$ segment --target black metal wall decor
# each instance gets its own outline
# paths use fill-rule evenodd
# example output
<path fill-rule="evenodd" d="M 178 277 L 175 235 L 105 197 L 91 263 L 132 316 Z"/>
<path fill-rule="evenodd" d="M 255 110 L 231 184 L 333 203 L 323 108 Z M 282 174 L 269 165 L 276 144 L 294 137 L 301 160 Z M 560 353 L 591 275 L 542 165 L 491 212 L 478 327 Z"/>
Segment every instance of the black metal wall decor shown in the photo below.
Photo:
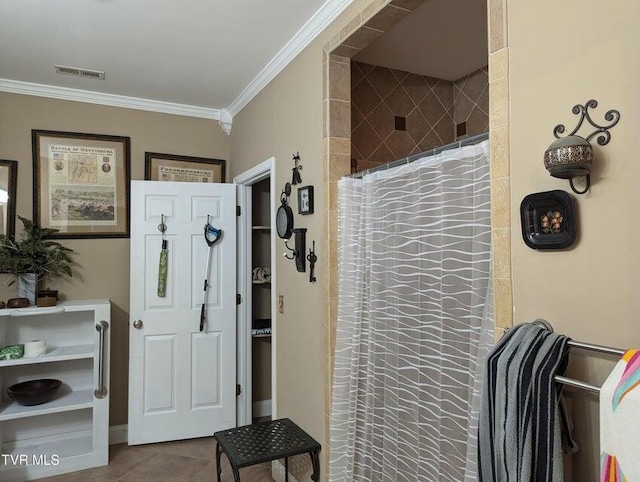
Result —
<path fill-rule="evenodd" d="M 291 237 L 294 224 L 292 209 L 288 205 L 288 199 L 291 193 L 291 185 L 287 182 L 282 191 L 280 199 L 281 201 L 281 205 L 278 209 L 276 215 L 276 228 L 278 236 L 283 239 L 287 240 Z"/>
<path fill-rule="evenodd" d="M 592 99 L 583 105 L 577 104 L 572 109 L 572 113 L 580 116 L 577 126 L 565 137 L 559 137 L 565 132 L 565 127 L 562 123 L 555 126 L 553 133 L 557 140 L 553 142 L 545 152 L 544 157 L 544 165 L 551 175 L 558 178 L 569 179 L 571 189 L 577 194 L 584 194 L 590 189 L 590 174 L 594 156 L 590 141 L 594 136 L 598 135 L 597 141 L 598 145 L 603 146 L 609 142 L 611 137 L 609 130 L 619 122 L 620 114 L 618 110 L 612 109 L 605 113 L 604 119 L 610 123 L 604 125 L 600 125 L 594 122 L 587 109 L 596 108 L 598 104 L 596 100 Z M 585 138 L 576 134 L 586 119 L 595 130 Z M 586 177 L 584 190 L 579 191 L 574 185 L 574 177 Z"/>
<path fill-rule="evenodd" d="M 315 253 L 315 239 L 312 243 L 313 247 L 309 249 L 309 253 L 306 257 L 309 262 L 310 269 L 310 273 L 309 282 L 313 283 L 317 281 L 317 279 L 314 273 L 315 265 L 318 259 L 316 254 Z"/>
<path fill-rule="evenodd" d="M 300 162 L 300 157 L 299 152 L 295 152 L 297 153 L 293 156 L 294 166 L 292 169 L 292 180 L 291 184 L 294 185 L 300 184 L 302 181 L 301 176 L 299 171 L 302 170 L 302 165 L 298 163 Z"/>

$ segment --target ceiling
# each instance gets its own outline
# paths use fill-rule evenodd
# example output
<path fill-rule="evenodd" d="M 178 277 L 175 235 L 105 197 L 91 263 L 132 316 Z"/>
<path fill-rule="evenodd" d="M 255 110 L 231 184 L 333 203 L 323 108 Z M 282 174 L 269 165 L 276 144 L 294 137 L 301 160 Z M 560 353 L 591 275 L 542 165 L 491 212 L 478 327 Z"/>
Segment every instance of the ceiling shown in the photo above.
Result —
<path fill-rule="evenodd" d="M 0 76 L 9 87 L 17 81 L 114 95 L 210 109 L 228 108 L 290 41 L 298 47 L 310 39 L 349 4 L 352 0 L 187 0 L 1 0 L 0 5 Z M 57 64 L 107 72 L 105 80 L 90 79 L 58 74 L 53 69 Z"/>
<path fill-rule="evenodd" d="M 353 0 L 188 0 L 1 0 L 0 5 L 0 90 L 218 119 L 231 123 L 231 118 L 301 50 Z M 362 61 L 447 79 L 457 78 L 486 64 L 486 3 L 482 0 L 429 0 L 356 57 Z M 59 65 L 106 72 L 104 80 L 55 73 L 54 65 Z"/>
<path fill-rule="evenodd" d="M 486 0 L 427 0 L 409 15 L 398 22 L 388 31 L 355 56 L 355 60 L 366 63 L 452 81 L 459 79 L 487 65 L 488 61 L 487 4 Z"/>

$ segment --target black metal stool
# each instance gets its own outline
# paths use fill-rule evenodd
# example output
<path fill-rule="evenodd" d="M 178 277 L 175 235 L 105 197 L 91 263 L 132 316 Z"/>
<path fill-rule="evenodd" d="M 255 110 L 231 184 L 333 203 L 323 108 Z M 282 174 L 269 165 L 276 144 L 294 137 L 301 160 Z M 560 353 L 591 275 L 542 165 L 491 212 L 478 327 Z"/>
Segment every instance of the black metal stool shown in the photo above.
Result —
<path fill-rule="evenodd" d="M 289 419 L 285 418 L 230 429 L 217 432 L 213 435 L 217 442 L 216 447 L 217 479 L 220 482 L 222 469 L 220 465 L 221 451 L 226 454 L 231 465 L 235 481 L 240 482 L 239 469 L 244 467 L 284 458 L 285 462 L 285 481 L 288 482 L 288 457 L 305 453 L 309 453 L 312 462 L 313 472 L 311 479 L 317 482 L 320 480 L 319 455 L 322 446 L 314 439 Z"/>

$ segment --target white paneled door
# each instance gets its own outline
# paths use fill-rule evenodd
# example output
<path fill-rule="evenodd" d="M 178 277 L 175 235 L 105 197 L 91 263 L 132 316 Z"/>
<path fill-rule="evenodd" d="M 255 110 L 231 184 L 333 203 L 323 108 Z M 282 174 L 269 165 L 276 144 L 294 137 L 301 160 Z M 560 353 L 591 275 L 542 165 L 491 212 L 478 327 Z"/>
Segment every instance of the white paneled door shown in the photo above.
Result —
<path fill-rule="evenodd" d="M 228 184 L 134 181 L 131 185 L 130 310 L 129 413 L 128 440 L 130 445 L 207 436 L 217 431 L 235 426 L 236 392 L 236 185 Z M 166 226 L 165 237 L 168 252 L 166 294 L 158 297 L 159 262 L 163 236 L 159 229 L 162 218 Z M 204 237 L 204 228 L 208 218 L 212 226 L 223 231 L 221 239 L 210 248 Z M 204 283 L 209 248 L 211 257 L 206 300 L 204 330 L 200 331 L 201 310 L 204 299 Z"/>

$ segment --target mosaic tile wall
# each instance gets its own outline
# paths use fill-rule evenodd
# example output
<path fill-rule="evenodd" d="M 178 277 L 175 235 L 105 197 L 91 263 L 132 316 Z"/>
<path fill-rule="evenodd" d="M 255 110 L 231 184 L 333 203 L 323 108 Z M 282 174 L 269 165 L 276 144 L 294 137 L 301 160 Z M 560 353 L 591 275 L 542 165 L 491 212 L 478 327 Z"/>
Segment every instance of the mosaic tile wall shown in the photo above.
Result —
<path fill-rule="evenodd" d="M 466 122 L 466 136 L 489 131 L 488 104 L 488 79 L 487 68 L 480 69 L 454 82 L 368 64 L 351 61 L 351 104 L 352 146 L 351 157 L 357 161 L 359 171 L 452 142 L 456 137 L 456 124 Z"/>

